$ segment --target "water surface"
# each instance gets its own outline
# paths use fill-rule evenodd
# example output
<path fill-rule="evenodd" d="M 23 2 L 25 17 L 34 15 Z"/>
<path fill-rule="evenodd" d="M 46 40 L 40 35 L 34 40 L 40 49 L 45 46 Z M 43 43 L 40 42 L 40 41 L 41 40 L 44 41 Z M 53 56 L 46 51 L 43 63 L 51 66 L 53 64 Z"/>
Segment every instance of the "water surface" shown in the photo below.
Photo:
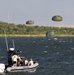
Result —
<path fill-rule="evenodd" d="M 15 45 L 16 50 L 21 50 L 22 52 L 22 54 L 20 54 L 29 60 L 31 58 L 33 58 L 33 60 L 39 62 L 39 66 L 36 72 L 32 73 L 23 72 L 13 73 L 7 73 L 4 75 L 74 75 L 74 37 L 59 37 L 52 39 L 42 38 L 38 38 L 28 37 L 30 38 L 24 37 L 8 37 L 8 41 L 9 47 L 10 47 L 14 46 L 12 44 L 12 39 L 14 39 Z M 7 63 L 7 52 L 6 48 L 5 39 L 4 37 L 0 37 L 0 62 L 3 63 Z"/>

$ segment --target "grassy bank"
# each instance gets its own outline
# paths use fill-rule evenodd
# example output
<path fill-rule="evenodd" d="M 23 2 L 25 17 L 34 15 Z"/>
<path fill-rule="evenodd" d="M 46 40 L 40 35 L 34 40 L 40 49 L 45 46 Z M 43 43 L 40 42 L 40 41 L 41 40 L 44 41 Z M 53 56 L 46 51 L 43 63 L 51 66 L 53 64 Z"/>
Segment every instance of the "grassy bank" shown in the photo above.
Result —
<path fill-rule="evenodd" d="M 30 34 L 32 35 L 28 34 L 23 35 L 19 34 L 8 34 L 5 36 L 12 37 L 45 37 L 47 35 L 43 34 L 38 35 L 34 35 Z M 0 34 L 0 37 L 4 37 L 5 35 L 4 34 Z"/>
<path fill-rule="evenodd" d="M 11 37 L 46 37 L 46 34 L 40 34 L 36 35 L 28 34 L 7 34 L 6 36 Z M 54 36 L 56 37 L 74 37 L 74 35 L 64 34 L 60 34 L 58 35 L 58 34 Z M 6 34 L 0 34 L 0 37 L 4 37 L 5 35 Z"/>
<path fill-rule="evenodd" d="M 71 35 L 67 34 L 59 34 L 58 36 L 58 34 L 55 36 L 60 37 L 74 37 L 74 35 L 73 35 L 69 34 Z"/>

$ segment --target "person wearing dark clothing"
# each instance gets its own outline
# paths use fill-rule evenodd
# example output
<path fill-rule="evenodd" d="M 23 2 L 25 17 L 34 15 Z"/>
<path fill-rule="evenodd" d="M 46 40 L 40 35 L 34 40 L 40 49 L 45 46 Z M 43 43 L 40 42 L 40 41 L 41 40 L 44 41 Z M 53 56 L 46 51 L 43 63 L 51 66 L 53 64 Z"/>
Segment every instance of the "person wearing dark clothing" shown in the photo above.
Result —
<path fill-rule="evenodd" d="M 8 52 L 8 65 L 11 66 L 13 65 L 12 60 L 12 56 L 17 53 L 16 52 L 14 49 L 15 48 L 10 48 Z"/>

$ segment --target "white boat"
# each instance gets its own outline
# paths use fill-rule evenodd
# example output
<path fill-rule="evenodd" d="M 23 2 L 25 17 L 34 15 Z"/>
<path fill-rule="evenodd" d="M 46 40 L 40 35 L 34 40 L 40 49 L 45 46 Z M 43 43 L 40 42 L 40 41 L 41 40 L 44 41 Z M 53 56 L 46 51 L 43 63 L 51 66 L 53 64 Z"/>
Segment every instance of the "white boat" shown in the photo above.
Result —
<path fill-rule="evenodd" d="M 34 65 L 26 66 L 20 66 L 12 67 L 14 66 L 10 67 L 7 67 L 6 71 L 9 72 L 18 72 L 22 71 L 29 72 L 35 72 L 38 67 L 39 63 L 36 62 Z"/>
<path fill-rule="evenodd" d="M 13 63 L 12 65 L 10 64 L 11 62 L 12 61 L 8 61 L 8 64 L 6 66 L 4 63 L 0 63 L 0 73 L 9 72 L 23 72 L 21 71 L 28 72 L 35 72 L 39 65 L 39 63 L 34 61 L 35 62 L 31 65 L 28 65 L 26 66 L 24 61 L 23 62 L 21 66 L 16 66 L 18 65 L 14 66 L 13 67 Z M 9 60 L 9 58 L 12 54 L 13 54 L 14 50 L 13 48 L 9 48 L 12 49 L 7 53 L 9 54 L 8 57 L 9 55 L 8 59 Z M 25 60 L 25 59 L 21 57 L 22 59 Z M 9 62 L 10 62 L 10 63 L 9 63 Z"/>
<path fill-rule="evenodd" d="M 24 63 L 25 59 L 21 57 L 23 60 L 24 65 L 23 63 L 23 65 L 19 66 L 13 66 L 13 64 L 11 65 L 10 63 L 13 61 L 8 61 L 8 65 L 6 67 L 6 71 L 8 72 L 12 72 L 25 71 L 25 72 L 28 71 L 26 72 L 36 71 L 36 70 L 38 67 L 39 63 L 35 62 L 34 61 L 33 65 L 29 65 L 25 66 L 25 63 Z M 14 54 L 14 48 L 10 48 L 9 52 L 8 53 L 8 60 L 10 60 L 11 55 Z M 9 68 L 9 66 L 10 66 L 10 67 Z"/>

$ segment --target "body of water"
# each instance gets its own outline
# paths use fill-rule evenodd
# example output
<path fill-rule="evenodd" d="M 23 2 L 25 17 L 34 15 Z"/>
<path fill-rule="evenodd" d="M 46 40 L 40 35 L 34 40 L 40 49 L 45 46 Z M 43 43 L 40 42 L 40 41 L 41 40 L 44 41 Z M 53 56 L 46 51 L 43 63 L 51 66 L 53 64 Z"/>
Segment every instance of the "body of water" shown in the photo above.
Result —
<path fill-rule="evenodd" d="M 28 37 L 30 38 L 24 37 L 8 37 L 8 43 L 9 47 L 12 47 L 13 46 L 12 41 L 12 39 L 14 39 L 15 45 L 15 49 L 17 50 L 21 50 L 22 52 L 22 54 L 20 54 L 29 60 L 31 58 L 35 61 L 39 62 L 39 66 L 36 72 L 31 73 L 25 72 L 9 73 L 4 74 L 7 75 L 74 75 L 74 37 L 59 37 L 52 39 L 42 38 L 38 38 Z M 0 62 L 3 63 L 7 63 L 7 51 L 5 42 L 5 38 L 4 37 L 0 37 Z"/>

